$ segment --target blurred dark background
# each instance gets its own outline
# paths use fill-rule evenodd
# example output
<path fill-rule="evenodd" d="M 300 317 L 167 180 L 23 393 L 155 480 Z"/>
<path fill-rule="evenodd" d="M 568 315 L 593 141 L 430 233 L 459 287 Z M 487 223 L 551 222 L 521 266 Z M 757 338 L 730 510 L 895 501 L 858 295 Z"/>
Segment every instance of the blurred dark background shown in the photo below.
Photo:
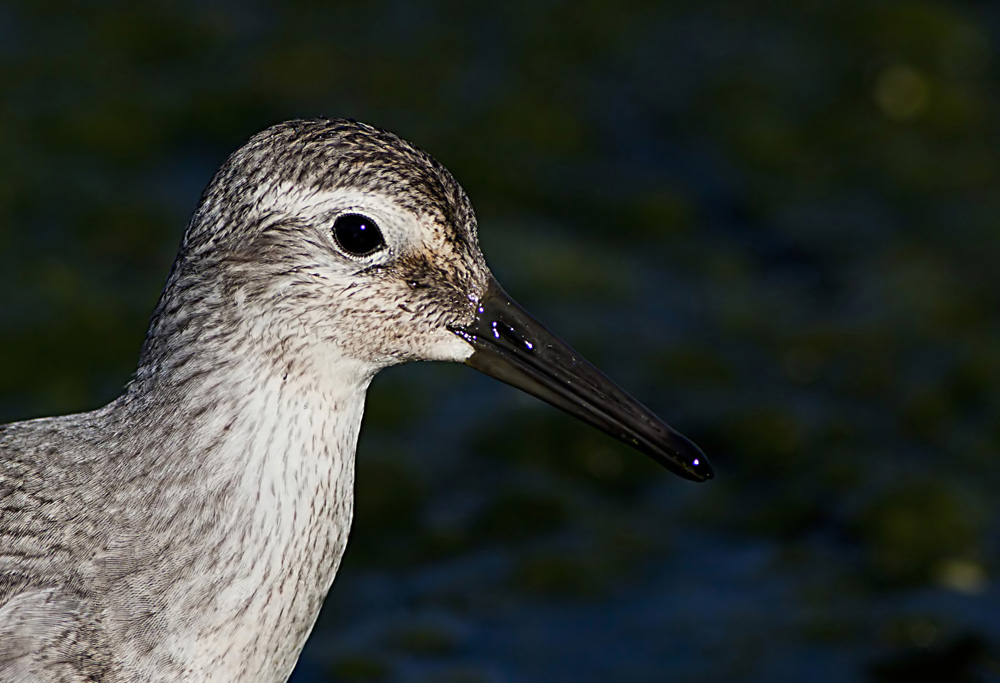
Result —
<path fill-rule="evenodd" d="M 997 45 L 1000 40 L 1000 5 L 994 2 L 840 1 L 775 2 L 695 1 L 381 2 L 79 2 L 7 0 L 0 13 L 0 421 L 90 409 L 114 398 L 127 380 L 187 218 L 215 168 L 252 133 L 282 119 L 315 115 L 349 116 L 393 130 L 437 156 L 462 182 L 477 208 L 486 258 L 512 295 L 710 454 L 719 478 L 701 486 L 679 480 L 621 445 L 538 402 L 460 366 L 422 365 L 388 370 L 374 382 L 359 450 L 356 524 L 341 573 L 293 681 L 322 681 L 1000 681 L 997 494 L 1000 483 L 1000 173 Z"/>

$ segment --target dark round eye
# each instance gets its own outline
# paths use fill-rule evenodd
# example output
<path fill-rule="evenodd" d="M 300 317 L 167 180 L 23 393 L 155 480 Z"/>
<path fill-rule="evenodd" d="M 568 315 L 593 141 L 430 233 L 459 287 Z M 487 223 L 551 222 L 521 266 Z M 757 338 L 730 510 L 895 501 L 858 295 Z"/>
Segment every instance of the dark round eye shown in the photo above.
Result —
<path fill-rule="evenodd" d="M 355 214 L 345 214 L 336 219 L 333 228 L 333 235 L 337 243 L 343 251 L 352 256 L 360 257 L 369 255 L 385 247 L 385 241 L 379 228 L 375 222 L 366 216 Z"/>

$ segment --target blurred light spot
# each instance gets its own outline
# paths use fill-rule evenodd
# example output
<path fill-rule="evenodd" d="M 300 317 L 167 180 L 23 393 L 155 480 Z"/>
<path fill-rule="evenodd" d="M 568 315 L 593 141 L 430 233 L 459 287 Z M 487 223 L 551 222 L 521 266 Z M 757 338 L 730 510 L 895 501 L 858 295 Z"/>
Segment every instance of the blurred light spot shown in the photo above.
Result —
<path fill-rule="evenodd" d="M 938 571 L 938 579 L 940 584 L 957 592 L 968 594 L 980 594 L 987 588 L 988 580 L 984 568 L 978 563 L 965 559 L 952 559 L 942 563 Z"/>
<path fill-rule="evenodd" d="M 920 115 L 926 109 L 929 98 L 929 87 L 926 79 L 922 73 L 912 67 L 904 65 L 895 65 L 887 68 L 880 74 L 875 85 L 874 99 L 885 115 L 893 120 L 908 120 Z"/>

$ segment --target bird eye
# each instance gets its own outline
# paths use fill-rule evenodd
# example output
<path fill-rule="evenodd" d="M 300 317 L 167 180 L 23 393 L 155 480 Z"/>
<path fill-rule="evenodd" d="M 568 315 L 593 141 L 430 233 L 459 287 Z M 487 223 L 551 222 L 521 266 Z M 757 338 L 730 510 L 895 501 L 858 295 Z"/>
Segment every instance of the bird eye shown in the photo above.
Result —
<path fill-rule="evenodd" d="M 335 240 L 342 250 L 351 256 L 360 257 L 369 255 L 385 247 L 385 241 L 379 228 L 375 222 L 366 216 L 355 214 L 346 214 L 340 216 L 335 220 L 332 232 Z"/>

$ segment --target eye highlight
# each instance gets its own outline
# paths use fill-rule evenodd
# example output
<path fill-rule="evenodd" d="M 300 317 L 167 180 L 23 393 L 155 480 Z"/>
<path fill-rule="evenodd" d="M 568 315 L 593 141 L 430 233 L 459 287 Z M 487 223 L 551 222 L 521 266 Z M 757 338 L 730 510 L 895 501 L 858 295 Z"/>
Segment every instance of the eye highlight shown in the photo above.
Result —
<path fill-rule="evenodd" d="M 385 240 L 377 224 L 371 218 L 358 214 L 345 214 L 338 217 L 335 221 L 332 230 L 333 237 L 340 248 L 350 256 L 359 257 L 367 256 L 385 247 Z"/>

